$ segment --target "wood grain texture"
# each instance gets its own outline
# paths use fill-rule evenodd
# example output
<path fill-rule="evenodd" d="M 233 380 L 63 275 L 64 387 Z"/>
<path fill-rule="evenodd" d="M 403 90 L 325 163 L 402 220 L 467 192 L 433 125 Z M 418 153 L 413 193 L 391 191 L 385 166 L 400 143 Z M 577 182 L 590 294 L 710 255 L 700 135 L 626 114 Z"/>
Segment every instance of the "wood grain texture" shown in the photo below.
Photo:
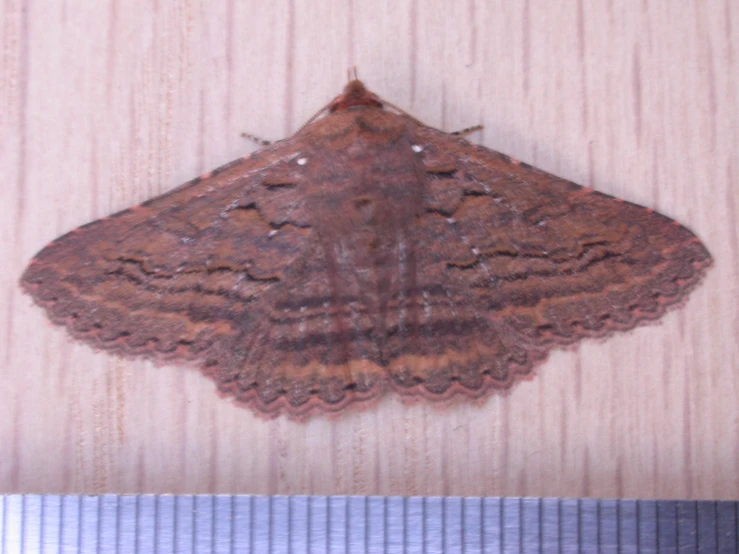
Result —
<path fill-rule="evenodd" d="M 58 2 L 7 0 L 0 5 L 0 176 L 4 184 L 0 218 L 0 364 L 0 492 L 166 492 L 544 495 L 715 498 L 739 498 L 739 235 L 739 155 L 739 10 L 734 2 L 596 1 L 343 2 L 132 1 Z M 273 140 L 290 134 L 340 90 L 351 65 L 373 90 L 428 124 L 451 131 L 482 122 L 486 128 L 474 140 L 561 176 L 660 211 L 693 229 L 712 252 L 716 265 L 684 306 L 652 326 L 552 355 L 533 380 L 519 385 L 507 395 L 441 409 L 421 403 L 407 406 L 390 396 L 369 410 L 300 424 L 282 419 L 264 421 L 213 394 L 213 384 L 195 371 L 116 359 L 68 340 L 19 289 L 16 282 L 27 261 L 47 242 L 69 229 L 142 201 L 255 148 L 238 136 L 244 130 Z"/>

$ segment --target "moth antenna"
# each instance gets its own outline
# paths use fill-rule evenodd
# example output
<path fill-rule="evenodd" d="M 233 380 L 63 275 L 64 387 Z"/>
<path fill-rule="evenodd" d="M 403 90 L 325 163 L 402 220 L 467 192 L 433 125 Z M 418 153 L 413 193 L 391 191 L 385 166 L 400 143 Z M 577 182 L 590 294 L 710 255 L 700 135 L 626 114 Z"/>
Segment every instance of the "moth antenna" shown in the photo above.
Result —
<path fill-rule="evenodd" d="M 393 109 L 397 112 L 407 117 L 417 124 L 426 127 L 428 126 L 407 112 L 398 107 L 382 98 L 380 98 L 384 105 Z"/>
<path fill-rule="evenodd" d="M 423 127 L 428 126 L 422 122 L 397 106 L 389 102 L 375 94 L 371 92 L 371 96 L 377 101 L 377 107 L 387 107 L 391 108 L 398 113 L 408 117 L 411 121 Z M 320 109 L 299 128 L 294 134 L 298 134 L 305 128 L 312 123 L 325 112 L 330 109 L 346 94 L 344 92 L 336 97 L 329 103 Z M 350 84 L 356 80 L 358 83 L 356 66 L 354 66 L 348 70 L 348 75 L 350 79 Z M 352 72 L 354 78 L 352 80 Z"/>
<path fill-rule="evenodd" d="M 267 140 L 257 136 L 250 134 L 251 133 L 242 132 L 241 137 L 251 141 L 261 146 L 267 146 L 273 143 L 271 141 Z"/>
<path fill-rule="evenodd" d="M 483 129 L 483 125 L 479 124 L 467 128 L 452 132 L 449 134 L 456 136 L 465 137 L 475 132 Z"/>
<path fill-rule="evenodd" d="M 336 99 L 334 99 L 319 110 L 302 125 L 292 134 L 298 134 L 309 125 L 312 123 L 325 112 L 329 109 Z M 339 98 L 340 96 L 335 97 Z"/>

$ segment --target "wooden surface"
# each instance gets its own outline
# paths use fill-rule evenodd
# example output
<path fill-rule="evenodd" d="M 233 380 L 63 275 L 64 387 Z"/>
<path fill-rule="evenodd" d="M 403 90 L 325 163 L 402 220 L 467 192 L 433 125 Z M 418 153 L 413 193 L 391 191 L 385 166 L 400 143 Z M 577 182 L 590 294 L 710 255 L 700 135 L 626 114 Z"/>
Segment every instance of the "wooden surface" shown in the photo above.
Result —
<path fill-rule="evenodd" d="M 0 178 L 2 183 L 0 273 L 0 492 L 166 492 L 538 495 L 717 498 L 739 498 L 739 240 L 737 235 L 739 206 L 739 5 L 733 0 L 579 0 L 359 1 L 115 0 L 4 0 L 0 5 Z M 431 125 L 451 131 L 482 122 L 486 129 L 471 139 L 578 182 L 664 212 L 697 232 L 717 260 L 714 267 L 683 308 L 654 325 L 552 355 L 534 379 L 476 406 L 468 403 L 441 410 L 421 403 L 407 407 L 391 396 L 372 409 L 300 424 L 282 419 L 264 421 L 216 396 L 212 383 L 194 371 L 115 359 L 68 340 L 16 286 L 21 270 L 37 250 L 64 231 L 142 201 L 255 148 L 238 136 L 244 130 L 273 140 L 289 134 L 339 91 L 352 64 L 371 89 Z"/>

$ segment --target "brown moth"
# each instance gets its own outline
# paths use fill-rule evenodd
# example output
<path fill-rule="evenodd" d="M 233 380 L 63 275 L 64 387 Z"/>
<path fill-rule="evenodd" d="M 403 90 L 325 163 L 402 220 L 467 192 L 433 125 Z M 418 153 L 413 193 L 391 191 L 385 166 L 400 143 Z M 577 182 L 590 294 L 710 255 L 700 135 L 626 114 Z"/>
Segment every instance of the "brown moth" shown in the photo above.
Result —
<path fill-rule="evenodd" d="M 52 242 L 33 259 L 20 280 L 24 290 L 75 338 L 120 355 L 196 364 L 225 393 L 263 413 L 294 416 L 339 410 L 352 403 L 376 398 L 388 389 L 437 401 L 457 395 L 478 397 L 493 389 L 507 389 L 545 358 L 550 349 L 628 329 L 657 318 L 684 300 L 712 263 L 710 253 L 691 231 L 657 212 L 572 183 L 453 135 L 428 127 L 379 98 L 356 80 L 294 135 L 226 165 L 140 205 L 80 227 Z"/>

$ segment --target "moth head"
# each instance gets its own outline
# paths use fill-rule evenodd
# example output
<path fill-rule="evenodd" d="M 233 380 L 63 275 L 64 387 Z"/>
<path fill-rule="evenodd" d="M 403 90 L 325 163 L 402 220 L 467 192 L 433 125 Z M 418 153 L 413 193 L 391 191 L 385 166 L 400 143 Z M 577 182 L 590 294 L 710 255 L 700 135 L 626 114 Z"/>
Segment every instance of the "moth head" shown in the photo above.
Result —
<path fill-rule="evenodd" d="M 331 102 L 328 107 L 328 111 L 332 113 L 358 106 L 365 106 L 378 108 L 382 108 L 383 104 L 377 95 L 367 90 L 363 83 L 357 79 L 353 79 L 348 82 L 342 93 Z"/>

